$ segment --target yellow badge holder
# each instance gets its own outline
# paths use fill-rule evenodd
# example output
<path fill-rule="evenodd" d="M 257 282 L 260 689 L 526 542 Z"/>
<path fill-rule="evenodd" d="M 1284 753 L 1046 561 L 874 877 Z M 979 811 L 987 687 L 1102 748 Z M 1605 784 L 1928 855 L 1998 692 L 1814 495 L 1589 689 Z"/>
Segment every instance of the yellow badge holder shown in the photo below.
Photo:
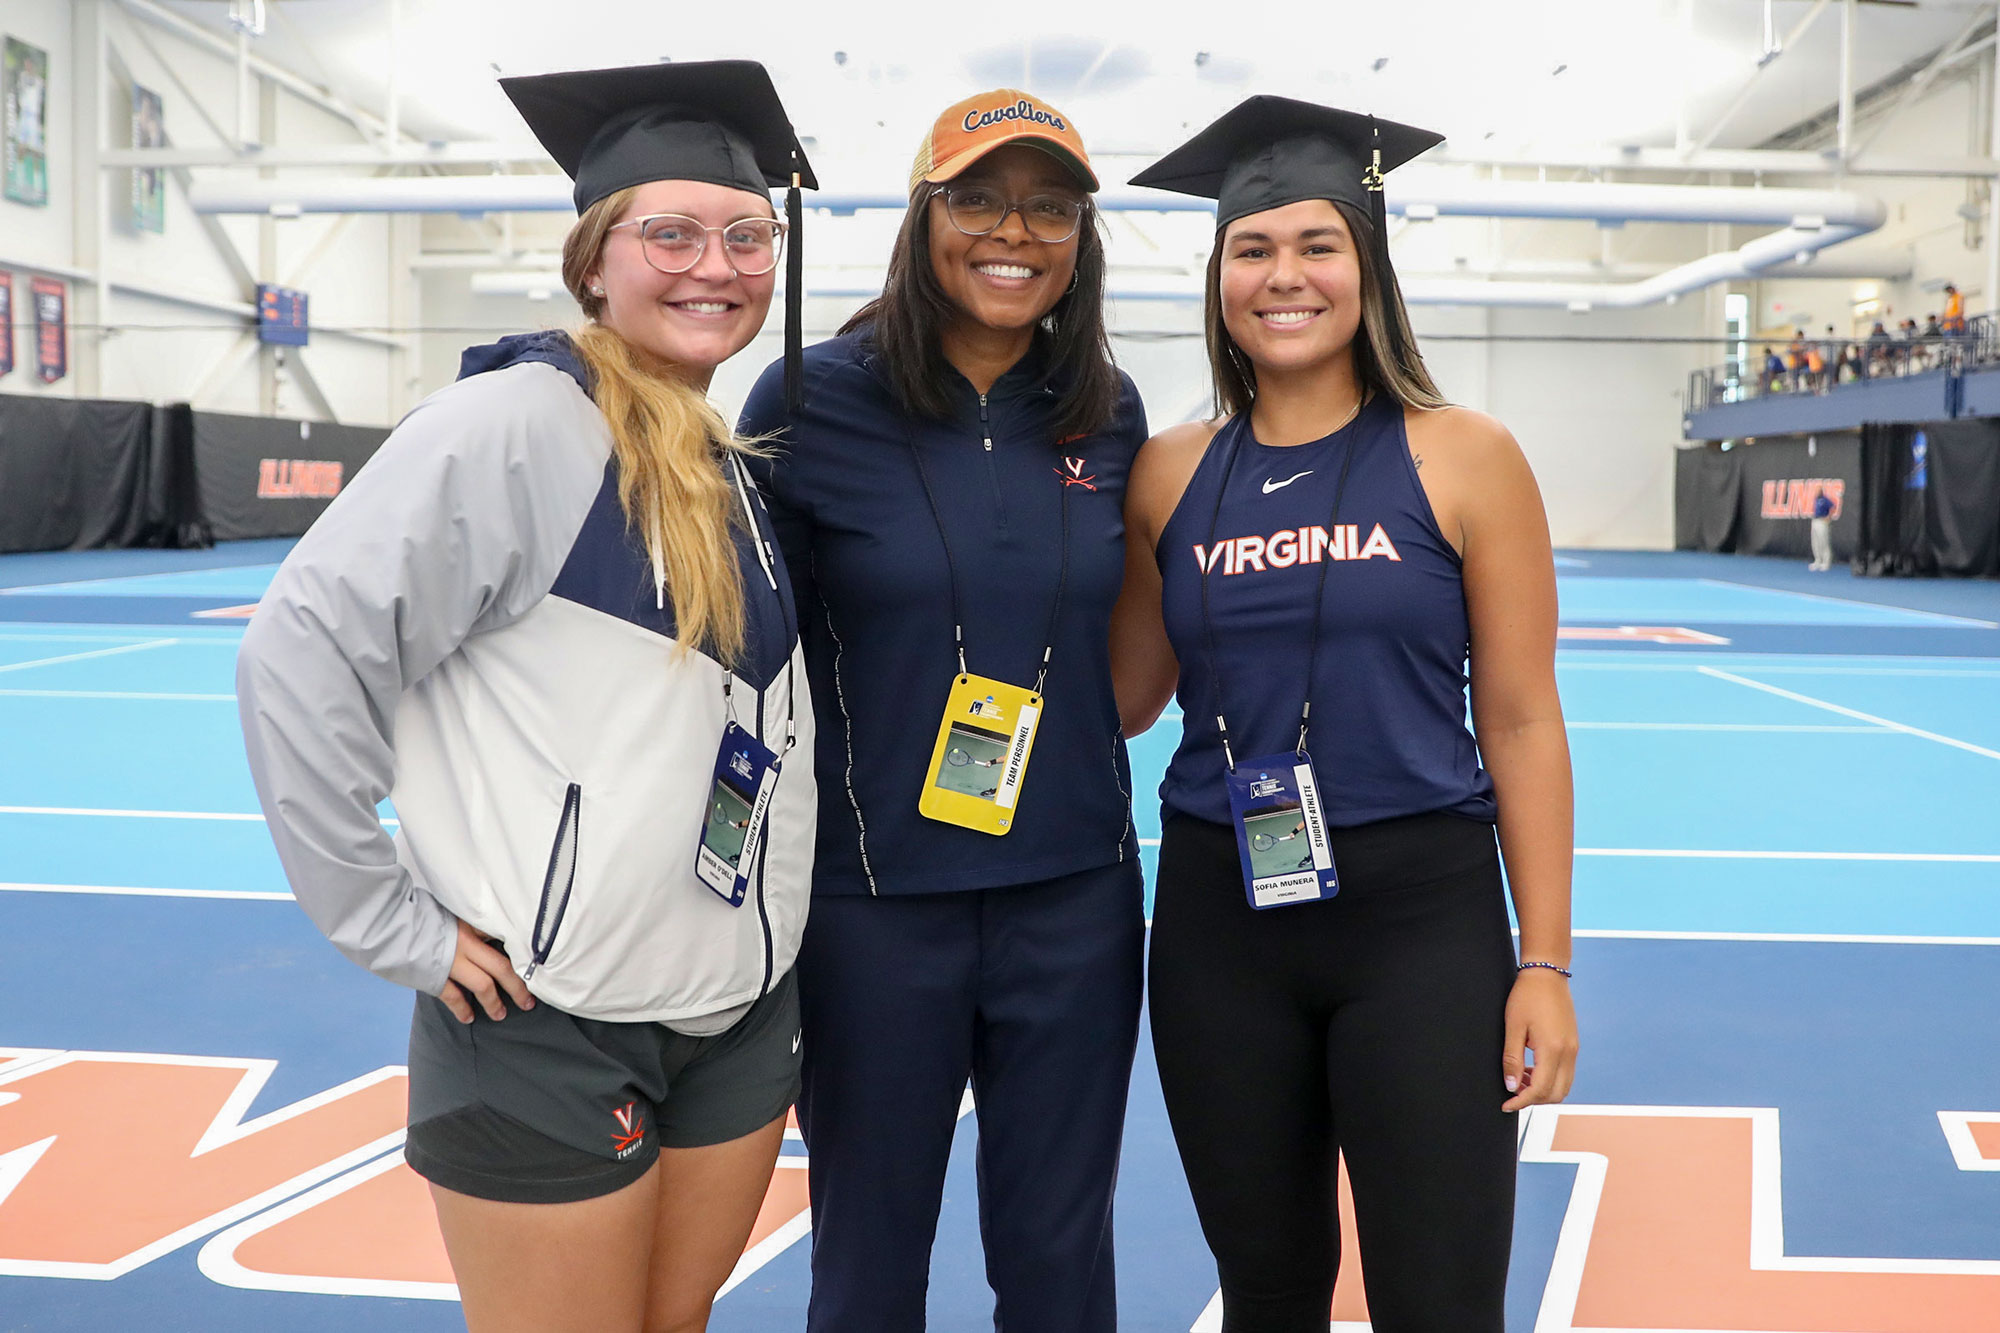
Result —
<path fill-rule="evenodd" d="M 994 679 L 961 672 L 954 680 L 931 756 L 927 780 L 919 801 L 919 813 L 928 818 L 996 836 L 1010 832 L 1043 706 L 1041 694 Z"/>
<path fill-rule="evenodd" d="M 951 597 L 954 646 L 958 666 L 938 730 L 918 805 L 919 813 L 926 818 L 996 836 L 1008 834 L 1018 821 L 1018 804 L 1044 702 L 1042 687 L 1047 677 L 1068 578 L 1069 556 L 1069 481 L 1062 482 L 1060 500 L 1061 546 L 1060 569 L 1034 688 L 1026 688 L 968 671 L 961 596 L 948 528 L 938 505 L 914 431 L 905 423 L 905 438 L 937 529 L 946 564 Z"/>

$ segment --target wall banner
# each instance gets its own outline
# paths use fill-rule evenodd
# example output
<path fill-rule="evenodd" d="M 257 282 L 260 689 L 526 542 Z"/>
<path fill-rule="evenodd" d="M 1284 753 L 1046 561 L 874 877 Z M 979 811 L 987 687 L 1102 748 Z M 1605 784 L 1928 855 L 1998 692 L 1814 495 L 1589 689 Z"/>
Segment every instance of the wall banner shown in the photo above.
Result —
<path fill-rule="evenodd" d="M 131 171 L 132 217 L 134 230 L 161 234 L 164 230 L 165 174 L 160 168 L 144 168 Z M 134 149 L 155 149 L 166 146 L 162 102 L 159 94 L 134 83 L 131 90 L 131 138 Z"/>
<path fill-rule="evenodd" d="M 51 384 L 63 379 L 67 373 L 66 285 L 61 280 L 37 277 L 31 283 L 36 334 L 36 358 L 38 379 Z"/>
<path fill-rule="evenodd" d="M 0 173 L 5 174 L 0 189 L 7 199 L 30 205 L 47 205 L 47 171 L 48 57 L 45 51 L 7 36 L 0 59 L 0 100 L 4 100 L 4 113 L 0 118 Z"/>
<path fill-rule="evenodd" d="M 12 372 L 14 361 L 13 317 L 11 304 L 13 275 L 10 271 L 0 270 L 0 378 Z"/>

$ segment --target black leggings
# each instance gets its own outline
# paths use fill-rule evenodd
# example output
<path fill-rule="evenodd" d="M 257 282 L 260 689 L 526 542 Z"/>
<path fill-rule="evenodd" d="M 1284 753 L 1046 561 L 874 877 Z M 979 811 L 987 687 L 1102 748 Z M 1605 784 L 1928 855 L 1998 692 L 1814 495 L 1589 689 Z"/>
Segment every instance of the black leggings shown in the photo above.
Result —
<path fill-rule="evenodd" d="M 1339 1258 L 1335 1153 L 1347 1157 L 1369 1308 L 1376 1333 L 1502 1333 L 1517 1150 L 1514 1116 L 1501 1112 L 1504 1012 L 1515 964 L 1492 825 L 1434 813 L 1333 832 L 1341 891 L 1332 901 L 1254 911 L 1245 900 L 1234 834 L 1225 827 L 1174 813 L 1164 828 L 1150 956 L 1150 1017 L 1167 1108 L 1206 1239 L 1218 1261 L 1225 1333 L 1325 1333 Z"/>

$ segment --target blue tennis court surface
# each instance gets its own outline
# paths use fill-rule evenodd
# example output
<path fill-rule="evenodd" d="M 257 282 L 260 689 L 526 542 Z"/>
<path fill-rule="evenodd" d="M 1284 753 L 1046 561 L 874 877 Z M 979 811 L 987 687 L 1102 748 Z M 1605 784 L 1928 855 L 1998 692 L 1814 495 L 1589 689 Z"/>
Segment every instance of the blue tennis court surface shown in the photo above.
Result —
<path fill-rule="evenodd" d="M 1748 558 L 1572 552 L 1559 568 L 1566 626 L 1684 628 L 1721 642 L 1567 641 L 1558 662 L 1577 775 L 1576 986 L 1585 1044 L 1572 1103 L 1526 1122 L 1509 1328 L 1816 1333 L 2000 1333 L 2000 764 L 2000 584 L 1876 583 Z M 0 978 L 0 1330 L 461 1328 L 422 1231 L 428 1216 L 393 1168 L 408 999 L 341 960 L 291 903 L 251 792 L 234 714 L 233 659 L 241 623 L 199 614 L 256 600 L 282 552 L 260 542 L 236 550 L 0 558 L 0 937 L 10 944 Z M 1142 1042 L 1118 1203 L 1121 1329 L 1162 1333 L 1215 1329 L 1215 1286 Z M 717 1333 L 777 1333 L 802 1328 L 808 1277 L 794 1143 L 754 1247 L 715 1313 Z M 953 1157 L 933 1276 L 931 1328 L 950 1333 L 993 1327 L 978 1243 L 969 1117 Z M 1132 746 L 1148 877 L 1160 828 L 1154 791 L 1178 729 L 1170 718 Z M 1365 1327 L 1345 1282 L 1340 1328 Z"/>

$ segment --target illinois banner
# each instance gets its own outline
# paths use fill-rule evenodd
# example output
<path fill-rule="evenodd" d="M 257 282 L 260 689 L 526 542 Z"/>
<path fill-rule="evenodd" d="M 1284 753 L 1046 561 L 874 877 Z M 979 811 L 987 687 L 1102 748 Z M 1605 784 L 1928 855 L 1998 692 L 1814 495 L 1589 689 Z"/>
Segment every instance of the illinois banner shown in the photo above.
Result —
<path fill-rule="evenodd" d="M 55 383 L 67 375 L 66 285 L 59 280 L 39 277 L 32 280 L 32 290 L 36 336 L 37 375 L 45 383 Z"/>
<path fill-rule="evenodd" d="M 164 229 L 165 177 L 160 168 L 137 168 L 131 172 L 133 225 L 136 230 L 161 234 Z M 162 102 L 159 94 L 134 83 L 131 92 L 132 124 L 132 147 L 139 149 L 161 148 L 166 144 Z"/>
<path fill-rule="evenodd" d="M 4 124 L 0 124 L 0 135 L 4 135 L 4 148 L 0 150 L 0 170 L 4 170 L 4 194 L 7 199 L 30 205 L 47 204 L 47 165 L 48 53 L 8 36 L 0 62 L 0 87 L 4 92 Z"/>
<path fill-rule="evenodd" d="M 11 300 L 13 276 L 11 272 L 0 270 L 0 377 L 10 373 L 14 363 L 14 348 Z"/>

